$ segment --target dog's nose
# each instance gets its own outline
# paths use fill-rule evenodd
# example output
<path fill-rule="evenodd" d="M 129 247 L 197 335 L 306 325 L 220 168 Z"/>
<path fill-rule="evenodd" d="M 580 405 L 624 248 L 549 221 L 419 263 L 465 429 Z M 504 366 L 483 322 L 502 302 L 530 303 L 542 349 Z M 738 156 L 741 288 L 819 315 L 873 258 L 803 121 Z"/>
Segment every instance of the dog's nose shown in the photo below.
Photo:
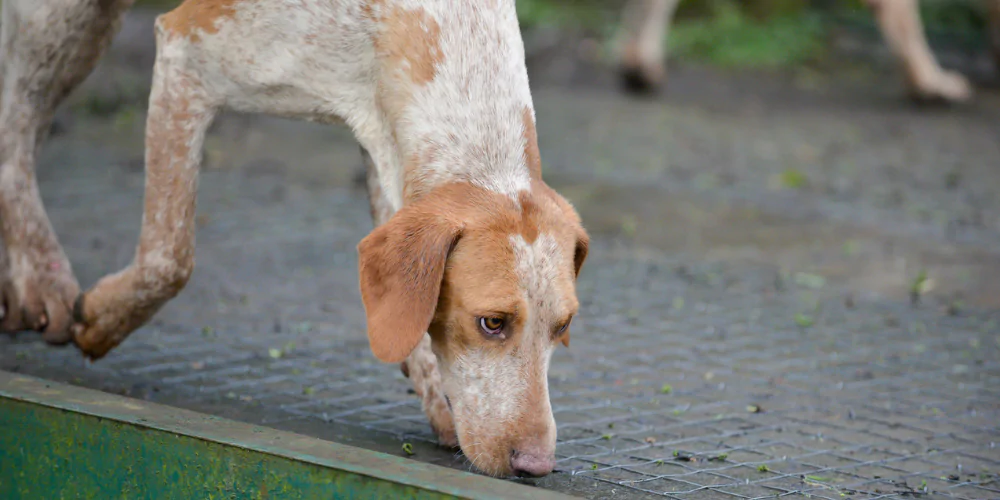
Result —
<path fill-rule="evenodd" d="M 554 456 L 547 453 L 535 453 L 515 450 L 512 454 L 511 459 L 511 465 L 515 475 L 522 477 L 541 477 L 550 474 L 553 470 L 555 466 Z"/>

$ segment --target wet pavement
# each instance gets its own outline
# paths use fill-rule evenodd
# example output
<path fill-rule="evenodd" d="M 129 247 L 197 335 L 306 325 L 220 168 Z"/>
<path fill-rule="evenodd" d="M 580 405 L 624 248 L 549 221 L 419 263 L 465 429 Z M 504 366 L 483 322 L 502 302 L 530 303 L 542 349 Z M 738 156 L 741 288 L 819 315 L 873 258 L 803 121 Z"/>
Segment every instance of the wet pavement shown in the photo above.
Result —
<path fill-rule="evenodd" d="M 1000 499 L 1000 97 L 986 91 L 972 107 L 915 110 L 902 101 L 895 83 L 830 79 L 806 84 L 775 76 L 723 74 L 697 67 L 676 68 L 668 95 L 642 100 L 622 97 L 606 71 L 565 82 L 566 65 L 534 62 L 532 77 L 545 175 L 580 211 L 594 242 L 579 285 L 582 308 L 571 349 L 558 349 L 550 373 L 553 406 L 559 427 L 558 474 L 531 483 L 591 498 L 909 498 Z M 411 442 L 415 459 L 466 469 L 466 459 L 438 449 L 417 401 L 397 367 L 377 363 L 368 350 L 357 280 L 356 244 L 371 228 L 366 196 L 355 178 L 361 162 L 356 144 L 345 130 L 269 118 L 224 115 L 210 132 L 199 199 L 197 269 L 186 291 L 103 361 L 88 364 L 71 348 L 49 348 L 35 336 L 0 337 L 0 367 L 398 454 Z M 45 149 L 37 175 L 50 215 L 84 287 L 130 262 L 141 216 L 143 109 L 119 95 L 142 95 L 148 77 L 134 69 L 150 64 L 145 14 L 135 13 L 111 55 L 61 116 L 59 131 Z"/>

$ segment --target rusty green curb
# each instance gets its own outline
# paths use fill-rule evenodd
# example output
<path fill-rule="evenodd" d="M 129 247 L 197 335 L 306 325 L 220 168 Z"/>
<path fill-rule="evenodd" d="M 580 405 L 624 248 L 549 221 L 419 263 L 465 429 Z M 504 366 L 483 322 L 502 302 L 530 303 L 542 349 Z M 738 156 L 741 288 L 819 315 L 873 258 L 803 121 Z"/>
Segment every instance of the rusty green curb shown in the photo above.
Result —
<path fill-rule="evenodd" d="M 521 499 L 551 500 L 574 498 L 562 494 L 304 436 L 27 376 L 0 371 L 0 498 L 9 499 L 195 499 L 404 498 Z"/>

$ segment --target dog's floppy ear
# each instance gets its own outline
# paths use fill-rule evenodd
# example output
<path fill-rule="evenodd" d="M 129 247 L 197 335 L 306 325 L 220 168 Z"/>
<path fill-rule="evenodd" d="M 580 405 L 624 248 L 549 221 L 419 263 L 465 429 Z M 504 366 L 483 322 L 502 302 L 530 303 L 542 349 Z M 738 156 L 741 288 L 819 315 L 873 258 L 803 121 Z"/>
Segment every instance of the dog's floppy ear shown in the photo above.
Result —
<path fill-rule="evenodd" d="M 390 220 L 373 230 L 359 245 L 360 288 L 367 318 L 367 329 L 372 352 L 380 360 L 390 364 L 404 361 L 420 341 L 430 325 L 437 306 L 448 255 L 458 240 L 462 228 L 451 212 L 450 203 L 442 204 L 426 201 L 421 201 L 400 209 Z"/>

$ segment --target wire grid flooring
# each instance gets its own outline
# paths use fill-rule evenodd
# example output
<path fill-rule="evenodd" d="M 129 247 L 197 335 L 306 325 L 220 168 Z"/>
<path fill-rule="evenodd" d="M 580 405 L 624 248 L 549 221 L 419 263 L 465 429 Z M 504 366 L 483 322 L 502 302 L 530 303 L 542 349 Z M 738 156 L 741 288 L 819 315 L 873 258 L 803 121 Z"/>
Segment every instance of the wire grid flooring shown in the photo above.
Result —
<path fill-rule="evenodd" d="M 962 499 L 1000 499 L 1000 314 L 970 311 L 954 317 L 928 307 L 860 299 L 850 308 L 835 296 L 819 297 L 791 285 L 778 287 L 770 270 L 729 270 L 718 266 L 684 267 L 672 262 L 599 242 L 579 288 L 584 310 L 574 328 L 572 349 L 558 351 L 551 370 L 551 400 L 559 428 L 558 473 L 613 486 L 616 497 L 628 492 L 682 499 L 803 497 L 820 498 L 905 498 L 919 496 Z M 359 308 L 346 303 L 336 314 L 344 319 L 333 329 L 302 323 L 280 333 L 254 334 L 160 325 L 137 333 L 109 358 L 88 368 L 109 376 L 145 382 L 195 397 L 232 399 L 234 403 L 280 409 L 289 418 L 314 418 L 393 433 L 402 439 L 434 442 L 418 403 L 398 369 L 375 362 L 368 352 Z M 46 348 L 30 336 L 0 339 L 5 369 L 17 363 L 80 365 L 73 350 Z M 816 300 L 822 311 L 809 326 L 792 312 L 803 309 L 803 300 Z M 609 490 L 597 488 L 592 496 L 603 499 Z"/>

